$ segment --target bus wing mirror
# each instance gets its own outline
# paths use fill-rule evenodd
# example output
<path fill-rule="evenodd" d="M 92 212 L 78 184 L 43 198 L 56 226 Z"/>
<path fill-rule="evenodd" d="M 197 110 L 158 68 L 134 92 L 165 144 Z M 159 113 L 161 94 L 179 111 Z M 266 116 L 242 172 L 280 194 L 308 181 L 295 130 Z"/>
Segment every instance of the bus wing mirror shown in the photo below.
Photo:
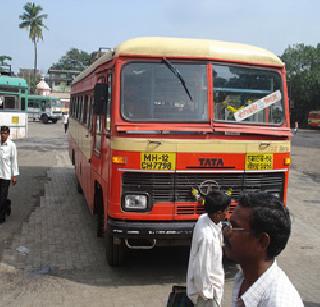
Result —
<path fill-rule="evenodd" d="M 94 98 L 93 109 L 93 113 L 97 115 L 102 115 L 106 113 L 107 105 L 108 85 L 106 84 L 99 84 L 99 83 L 95 85 L 94 90 Z"/>

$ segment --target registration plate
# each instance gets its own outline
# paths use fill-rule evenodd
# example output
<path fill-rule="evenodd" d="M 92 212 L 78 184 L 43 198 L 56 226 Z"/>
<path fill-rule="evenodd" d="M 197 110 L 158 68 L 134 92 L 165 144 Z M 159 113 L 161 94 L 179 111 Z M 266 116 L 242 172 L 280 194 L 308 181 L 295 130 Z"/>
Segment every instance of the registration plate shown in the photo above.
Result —
<path fill-rule="evenodd" d="M 11 119 L 11 123 L 14 124 L 19 124 L 19 116 L 12 116 Z"/>
<path fill-rule="evenodd" d="M 163 152 L 159 153 L 159 152 L 155 153 L 145 152 L 140 154 L 140 168 L 144 170 L 175 170 L 176 162 L 176 154 L 174 153 L 167 153 Z"/>
<path fill-rule="evenodd" d="M 248 170 L 258 170 L 256 171 L 265 170 L 272 170 L 273 168 L 273 154 L 262 154 L 252 153 L 248 153 L 246 156 L 246 162 L 245 169 Z"/>

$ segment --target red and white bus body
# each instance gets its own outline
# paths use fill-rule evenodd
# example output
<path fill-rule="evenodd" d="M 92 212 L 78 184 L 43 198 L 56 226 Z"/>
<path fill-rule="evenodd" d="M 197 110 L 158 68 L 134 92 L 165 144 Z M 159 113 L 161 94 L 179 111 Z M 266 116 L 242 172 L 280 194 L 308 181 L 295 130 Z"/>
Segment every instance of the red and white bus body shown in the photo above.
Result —
<path fill-rule="evenodd" d="M 320 128 L 320 111 L 310 111 L 308 115 L 308 125 L 312 128 Z"/>
<path fill-rule="evenodd" d="M 127 41 L 99 59 L 74 81 L 71 92 L 70 123 L 70 156 L 74 165 L 79 189 L 83 191 L 91 212 L 97 214 L 98 234 L 105 233 L 107 240 L 107 255 L 110 265 L 120 265 L 124 248 L 148 248 L 162 244 L 189 244 L 194 224 L 204 209 L 193 197 L 191 189 L 207 182 L 216 182 L 223 191 L 231 190 L 234 206 L 241 193 L 263 190 L 275 194 L 286 204 L 290 158 L 290 133 L 288 99 L 284 64 L 274 55 L 262 49 L 243 45 L 205 40 L 162 38 L 142 38 Z M 103 84 L 99 92 L 97 84 Z"/>

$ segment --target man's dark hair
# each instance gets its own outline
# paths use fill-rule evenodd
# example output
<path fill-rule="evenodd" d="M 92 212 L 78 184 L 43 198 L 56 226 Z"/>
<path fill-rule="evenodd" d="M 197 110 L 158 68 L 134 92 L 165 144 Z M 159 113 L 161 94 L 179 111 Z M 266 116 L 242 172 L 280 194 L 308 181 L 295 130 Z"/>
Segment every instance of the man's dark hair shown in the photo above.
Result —
<path fill-rule="evenodd" d="M 0 131 L 4 131 L 10 133 L 10 130 L 8 126 L 3 126 L 5 125 L 1 126 Z"/>
<path fill-rule="evenodd" d="M 239 198 L 239 205 L 244 208 L 248 208 L 252 209 L 252 214 L 249 222 L 252 234 L 258 235 L 264 232 L 270 236 L 270 244 L 267 250 L 267 255 L 268 259 L 272 259 L 278 255 L 285 247 L 289 239 L 291 230 L 291 223 L 289 209 L 284 207 L 280 200 L 271 194 L 264 192 L 258 192 L 244 195 Z"/>
<path fill-rule="evenodd" d="M 220 211 L 224 211 L 230 206 L 231 198 L 222 191 L 220 190 L 214 190 L 210 192 L 205 197 L 205 201 L 204 208 L 205 206 L 205 211 L 209 214 L 215 213 Z"/>

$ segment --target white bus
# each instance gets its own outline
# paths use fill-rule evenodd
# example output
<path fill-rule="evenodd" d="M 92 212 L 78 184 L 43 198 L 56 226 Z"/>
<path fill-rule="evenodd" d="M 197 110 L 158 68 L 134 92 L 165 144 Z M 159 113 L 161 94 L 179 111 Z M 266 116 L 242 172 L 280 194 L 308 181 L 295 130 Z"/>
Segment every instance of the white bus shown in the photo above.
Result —
<path fill-rule="evenodd" d="M 62 109 L 64 105 L 60 101 L 59 99 L 53 97 L 38 95 L 29 95 L 29 100 L 28 115 L 29 119 L 34 121 L 39 120 L 46 124 L 50 121 L 55 124 L 62 116 Z"/>

